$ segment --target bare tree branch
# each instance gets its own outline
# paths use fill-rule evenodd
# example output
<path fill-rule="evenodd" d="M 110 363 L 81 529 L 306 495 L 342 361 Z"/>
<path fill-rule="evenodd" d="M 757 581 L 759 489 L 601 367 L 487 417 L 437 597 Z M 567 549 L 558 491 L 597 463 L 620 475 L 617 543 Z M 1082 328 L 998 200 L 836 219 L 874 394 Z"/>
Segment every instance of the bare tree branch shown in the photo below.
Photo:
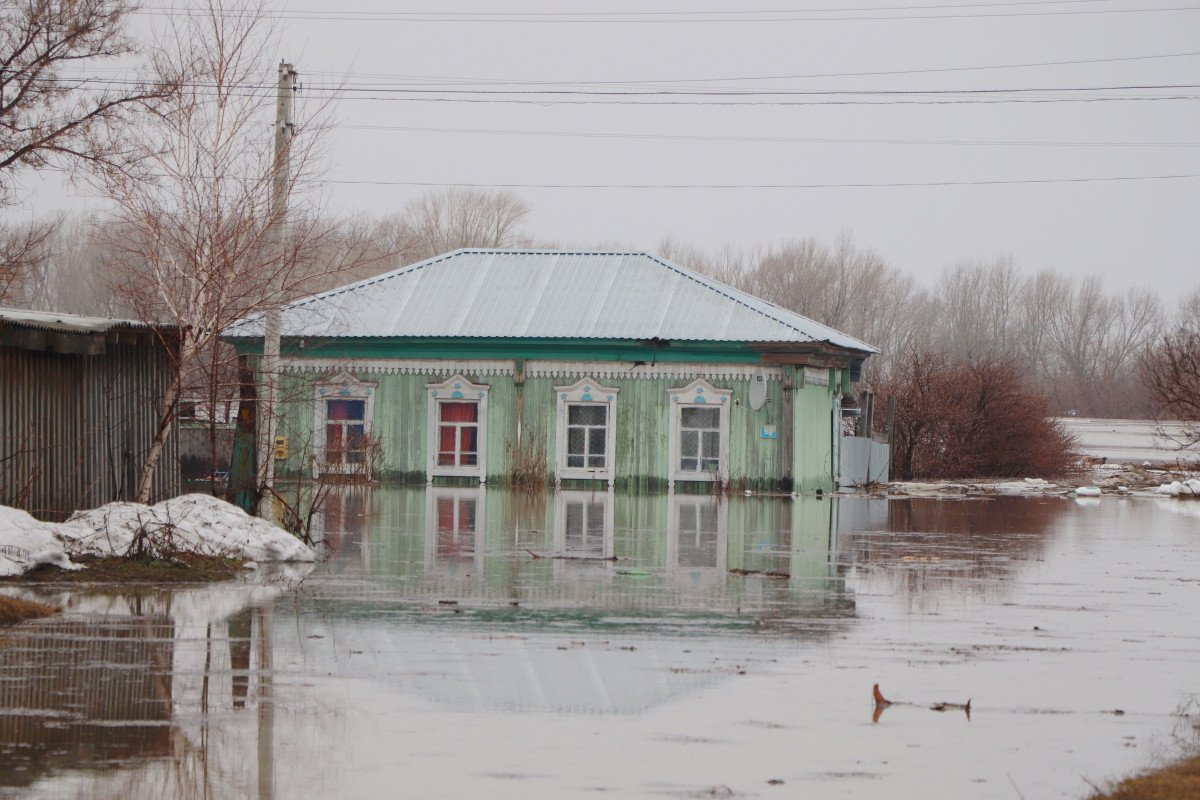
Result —
<path fill-rule="evenodd" d="M 0 0 L 0 207 L 16 202 L 18 170 L 53 167 L 124 171 L 137 168 L 143 153 L 136 138 L 123 135 L 131 121 L 155 105 L 180 78 L 177 68 L 161 74 L 157 80 L 147 80 L 134 74 L 104 78 L 80 73 L 76 70 L 130 57 L 138 52 L 133 41 L 124 32 L 126 22 L 135 7 L 129 0 Z"/>

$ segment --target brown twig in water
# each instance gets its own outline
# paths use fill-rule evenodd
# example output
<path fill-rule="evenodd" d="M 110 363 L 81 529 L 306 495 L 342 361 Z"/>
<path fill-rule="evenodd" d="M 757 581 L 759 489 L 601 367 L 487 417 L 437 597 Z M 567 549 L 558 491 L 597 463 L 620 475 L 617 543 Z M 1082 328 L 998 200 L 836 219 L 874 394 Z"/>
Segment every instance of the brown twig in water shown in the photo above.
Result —
<path fill-rule="evenodd" d="M 761 576 L 773 579 L 788 579 L 791 577 L 790 573 L 779 571 L 766 571 L 737 568 L 729 569 L 730 574 L 745 576 Z"/>
<path fill-rule="evenodd" d="M 553 553 L 548 555 L 542 555 L 535 552 L 528 548 L 523 548 L 535 559 L 541 559 L 545 558 L 561 560 L 591 561 L 608 562 L 615 562 L 621 559 L 617 556 L 586 556 L 578 555 Z"/>

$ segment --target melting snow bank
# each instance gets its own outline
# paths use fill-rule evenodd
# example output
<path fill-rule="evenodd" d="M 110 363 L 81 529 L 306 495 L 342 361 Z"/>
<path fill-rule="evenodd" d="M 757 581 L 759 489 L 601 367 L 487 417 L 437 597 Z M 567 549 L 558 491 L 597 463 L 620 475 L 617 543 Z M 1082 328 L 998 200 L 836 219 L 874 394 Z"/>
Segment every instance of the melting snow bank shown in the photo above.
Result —
<path fill-rule="evenodd" d="M 159 556 L 180 551 L 212 556 L 225 556 L 253 561 L 315 562 L 317 553 L 293 536 L 270 523 L 247 514 L 239 508 L 209 495 L 189 494 L 151 506 L 128 502 L 113 502 L 92 510 L 77 512 L 64 523 L 43 523 L 21 510 L 0 506 L 0 576 L 19 575 L 41 564 L 53 564 L 68 570 L 81 568 L 68 560 L 77 555 L 124 556 L 138 551 Z"/>
<path fill-rule="evenodd" d="M 1200 479 L 1191 479 L 1182 481 L 1174 481 L 1158 486 L 1155 491 L 1157 494 L 1175 497 L 1200 497 Z"/>
<path fill-rule="evenodd" d="M 80 569 L 81 567 L 71 563 L 57 534 L 57 525 L 40 522 L 24 511 L 0 505 L 0 576 L 20 575 L 41 564 L 54 564 L 65 569 Z"/>

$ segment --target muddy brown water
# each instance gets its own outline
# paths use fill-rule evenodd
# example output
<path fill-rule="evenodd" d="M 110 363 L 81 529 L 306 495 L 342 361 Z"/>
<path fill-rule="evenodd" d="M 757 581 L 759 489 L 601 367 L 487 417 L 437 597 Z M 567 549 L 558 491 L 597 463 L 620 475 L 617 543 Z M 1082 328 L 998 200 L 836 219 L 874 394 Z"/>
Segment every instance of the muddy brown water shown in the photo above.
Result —
<path fill-rule="evenodd" d="M 983 500 L 766 499 L 571 493 L 528 499 L 495 490 L 376 490 L 335 495 L 318 520 L 333 552 L 314 569 L 263 568 L 239 585 L 170 588 L 35 590 L 67 609 L 61 617 L 0 632 L 0 797 L 73 798 L 707 797 L 1080 798 L 1104 782 L 1174 755 L 1200 736 L 1200 502 L 1147 499 L 998 498 Z M 874 682 L 896 703 L 877 714 L 870 693 Z M 971 699 L 971 713 L 929 708 Z"/>

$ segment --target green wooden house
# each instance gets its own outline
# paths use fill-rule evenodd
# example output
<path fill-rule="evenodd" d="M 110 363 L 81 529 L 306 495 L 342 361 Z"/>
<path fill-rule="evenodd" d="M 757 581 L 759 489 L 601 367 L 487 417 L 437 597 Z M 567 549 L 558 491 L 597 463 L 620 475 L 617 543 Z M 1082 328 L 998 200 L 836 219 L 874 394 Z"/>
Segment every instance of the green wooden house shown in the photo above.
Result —
<path fill-rule="evenodd" d="M 565 486 L 594 484 L 649 489 L 710 489 L 715 482 L 736 489 L 795 491 L 833 490 L 838 478 L 841 402 L 873 346 L 647 253 L 464 249 L 294 302 L 282 311 L 280 430 L 288 444 L 276 466 L 282 475 L 366 474 L 382 482 L 506 483 L 517 473 Z M 262 321 L 255 317 L 225 332 L 242 355 L 261 354 Z"/>

